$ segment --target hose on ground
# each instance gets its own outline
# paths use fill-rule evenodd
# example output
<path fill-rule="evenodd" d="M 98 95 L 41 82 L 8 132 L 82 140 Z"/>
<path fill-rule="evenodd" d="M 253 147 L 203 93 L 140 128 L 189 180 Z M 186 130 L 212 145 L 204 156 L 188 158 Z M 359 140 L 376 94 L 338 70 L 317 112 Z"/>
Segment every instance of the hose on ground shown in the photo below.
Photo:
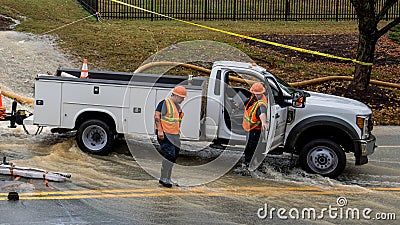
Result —
<path fill-rule="evenodd" d="M 8 91 L 2 90 L 1 94 L 7 97 L 12 99 L 16 99 L 17 102 L 24 104 L 33 105 L 34 101 L 34 99 L 32 98 L 24 97 L 14 93 Z"/>
<path fill-rule="evenodd" d="M 294 87 L 298 87 L 303 86 L 316 84 L 321 83 L 328 81 L 335 80 L 343 80 L 352 81 L 353 79 L 353 77 L 349 76 L 327 76 L 329 77 L 325 77 L 317 78 L 313 79 L 299 82 L 289 83 L 290 85 Z M 385 87 L 398 88 L 400 89 L 400 84 L 392 83 L 376 80 L 370 80 L 370 84 L 372 84 Z"/>
<path fill-rule="evenodd" d="M 195 69 L 205 73 L 211 73 L 211 70 L 198 66 L 190 64 L 185 63 L 173 62 L 153 62 L 149 63 L 139 67 L 134 73 L 139 73 L 144 71 L 152 67 L 159 66 L 179 66 L 192 69 Z M 343 80 L 352 81 L 354 77 L 348 76 L 329 76 L 327 77 L 317 78 L 309 80 L 299 82 L 295 82 L 289 83 L 291 86 L 296 87 L 304 86 L 308 85 L 312 85 L 328 81 L 335 80 Z M 376 80 L 370 80 L 370 83 L 376 85 L 385 87 L 398 88 L 400 89 L 400 84 L 393 83 Z M 256 81 L 248 80 L 244 79 L 230 76 L 230 79 L 241 83 L 246 83 L 251 84 L 255 82 Z"/>

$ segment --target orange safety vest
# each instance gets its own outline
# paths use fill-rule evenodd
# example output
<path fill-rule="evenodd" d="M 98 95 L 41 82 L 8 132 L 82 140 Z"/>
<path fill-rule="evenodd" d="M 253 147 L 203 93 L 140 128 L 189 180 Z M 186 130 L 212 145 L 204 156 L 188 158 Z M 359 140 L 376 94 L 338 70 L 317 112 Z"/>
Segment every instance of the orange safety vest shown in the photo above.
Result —
<path fill-rule="evenodd" d="M 257 109 L 263 104 L 266 108 L 268 104 L 268 101 L 265 96 L 264 94 L 262 98 L 263 99 L 254 102 L 250 107 L 248 106 L 252 100 L 252 98 L 256 98 L 253 95 L 246 105 L 246 107 L 244 113 L 242 125 L 243 129 L 248 132 L 249 131 L 254 129 L 259 130 L 261 130 L 261 121 L 256 115 Z"/>
<path fill-rule="evenodd" d="M 179 112 L 177 108 L 175 103 L 169 98 L 168 98 L 166 99 L 165 100 L 165 104 L 167 108 L 167 112 L 166 114 L 161 116 L 161 125 L 163 132 L 165 132 L 171 134 L 178 134 L 180 133 L 180 129 L 181 121 L 183 117 L 184 113 L 182 111 L 179 115 Z M 181 109 L 179 106 L 179 110 Z"/>

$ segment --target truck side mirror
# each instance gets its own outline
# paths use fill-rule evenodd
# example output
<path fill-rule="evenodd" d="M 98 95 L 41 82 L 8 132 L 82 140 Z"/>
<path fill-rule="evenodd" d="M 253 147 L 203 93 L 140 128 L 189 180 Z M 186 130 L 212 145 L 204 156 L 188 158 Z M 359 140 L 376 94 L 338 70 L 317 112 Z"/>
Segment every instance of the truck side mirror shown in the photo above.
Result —
<path fill-rule="evenodd" d="M 292 93 L 292 106 L 296 108 L 303 108 L 305 107 L 306 97 L 305 93 L 302 91 L 294 91 L 296 92 Z"/>

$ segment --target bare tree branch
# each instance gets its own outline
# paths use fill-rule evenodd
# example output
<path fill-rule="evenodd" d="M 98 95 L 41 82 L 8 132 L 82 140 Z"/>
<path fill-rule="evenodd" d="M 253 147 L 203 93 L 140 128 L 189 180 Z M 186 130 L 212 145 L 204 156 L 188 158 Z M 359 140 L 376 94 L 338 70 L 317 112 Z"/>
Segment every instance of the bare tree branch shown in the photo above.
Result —
<path fill-rule="evenodd" d="M 390 8 L 396 3 L 399 1 L 397 0 L 387 0 L 381 10 L 376 17 L 377 22 L 383 19 L 383 18 L 387 13 Z"/>
<path fill-rule="evenodd" d="M 377 32 L 377 36 L 378 38 L 385 34 L 386 33 L 392 28 L 398 24 L 400 23 L 400 17 L 398 17 Z"/>

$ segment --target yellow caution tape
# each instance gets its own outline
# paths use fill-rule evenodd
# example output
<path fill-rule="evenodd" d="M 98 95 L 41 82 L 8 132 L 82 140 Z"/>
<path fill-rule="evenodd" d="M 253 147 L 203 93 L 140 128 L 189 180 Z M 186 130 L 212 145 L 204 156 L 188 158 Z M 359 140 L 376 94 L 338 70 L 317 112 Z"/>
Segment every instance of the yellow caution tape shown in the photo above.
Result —
<path fill-rule="evenodd" d="M 257 38 L 252 37 L 231 32 L 211 27 L 191 22 L 175 18 L 162 14 L 155 12 L 136 6 L 121 1 L 115 0 L 110 0 L 110 1 L 124 5 L 133 8 L 146 12 L 166 18 L 191 25 L 218 32 L 246 39 L 271 45 L 284 48 L 289 49 L 300 52 L 312 54 L 330 58 L 337 59 L 345 61 L 351 61 L 358 64 L 362 65 L 371 66 L 374 64 L 370 63 L 359 61 L 355 59 L 347 58 L 333 55 L 305 49 L 300 48 L 274 42 L 264 40 Z"/>

